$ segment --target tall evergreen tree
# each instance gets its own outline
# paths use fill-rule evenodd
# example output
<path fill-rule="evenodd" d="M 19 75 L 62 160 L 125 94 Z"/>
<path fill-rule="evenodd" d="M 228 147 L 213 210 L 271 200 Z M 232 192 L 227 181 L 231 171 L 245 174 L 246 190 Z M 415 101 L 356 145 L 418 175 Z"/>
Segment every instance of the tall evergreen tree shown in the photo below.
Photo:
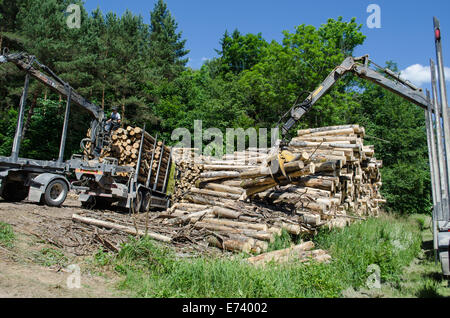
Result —
<path fill-rule="evenodd" d="M 150 50 L 152 59 L 156 69 L 156 75 L 171 80 L 177 77 L 184 69 L 188 59 L 183 57 L 187 55 L 190 51 L 185 49 L 186 40 L 181 39 L 182 33 L 177 31 L 178 25 L 168 9 L 166 3 L 162 0 L 158 0 L 151 14 L 151 23 L 150 28 L 151 32 L 150 37 Z"/>

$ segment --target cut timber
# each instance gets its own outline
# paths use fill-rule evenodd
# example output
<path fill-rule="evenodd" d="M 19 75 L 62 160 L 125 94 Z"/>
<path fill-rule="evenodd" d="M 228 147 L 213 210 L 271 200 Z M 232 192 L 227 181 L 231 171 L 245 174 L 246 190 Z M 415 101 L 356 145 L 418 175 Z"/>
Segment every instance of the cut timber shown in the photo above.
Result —
<path fill-rule="evenodd" d="M 228 227 L 239 228 L 248 229 L 267 232 L 268 228 L 266 224 L 259 224 L 243 222 L 233 221 L 225 219 L 209 218 L 205 218 L 201 220 L 204 222 L 219 225 L 230 226 Z M 190 218 L 191 222 L 197 222 L 199 218 L 198 217 L 196 218 Z"/>
<path fill-rule="evenodd" d="M 200 174 L 200 178 L 218 178 L 216 177 L 225 178 L 234 178 L 239 176 L 239 172 L 235 171 L 217 171 L 215 172 L 205 172 Z"/>
<path fill-rule="evenodd" d="M 204 188 L 207 189 L 215 191 L 230 193 L 238 194 L 242 194 L 244 191 L 242 188 L 233 186 L 229 186 L 221 184 L 211 183 L 209 183 L 205 185 Z"/>
<path fill-rule="evenodd" d="M 202 221 L 198 221 L 192 225 L 196 228 L 203 229 L 207 229 L 213 231 L 221 233 L 228 233 L 237 234 L 261 240 L 273 242 L 274 240 L 274 235 L 271 233 L 263 231 L 259 231 L 247 229 L 235 228 L 227 226 L 215 224 L 210 223 Z"/>
<path fill-rule="evenodd" d="M 213 246 L 223 249 L 233 251 L 241 252 L 250 253 L 251 250 L 255 243 L 254 239 L 248 238 L 244 240 L 244 239 L 231 239 L 226 238 L 221 242 L 218 238 L 214 236 L 210 236 L 209 238 L 208 236 L 208 243 Z"/>
<path fill-rule="evenodd" d="M 72 220 L 83 223 L 111 229 L 114 229 L 128 234 L 135 235 L 145 236 L 146 235 L 145 231 L 135 229 L 128 226 L 121 225 L 110 222 L 100 220 L 92 218 L 85 217 L 75 214 L 72 215 Z M 147 231 L 147 236 L 156 240 L 166 242 L 171 242 L 172 238 L 153 232 Z"/>
<path fill-rule="evenodd" d="M 207 195 L 224 198 L 229 199 L 238 200 L 240 196 L 240 194 L 236 194 L 232 193 L 224 192 L 209 190 L 205 189 L 191 188 L 190 191 L 191 193 L 195 193 L 203 195 Z"/>
<path fill-rule="evenodd" d="M 322 132 L 327 132 L 346 129 L 348 130 L 350 134 L 354 133 L 355 129 L 359 132 L 359 125 L 340 125 L 336 126 L 331 126 L 315 128 L 303 129 L 297 131 L 298 136 L 315 133 Z"/>
<path fill-rule="evenodd" d="M 247 258 L 248 262 L 254 265 L 264 265 L 269 262 L 273 261 L 277 262 L 280 258 L 287 256 L 294 257 L 300 255 L 302 252 L 310 250 L 314 248 L 314 244 L 311 240 L 307 242 L 303 243 L 295 246 L 280 250 L 278 250 L 262 254 L 253 257 Z"/>
<path fill-rule="evenodd" d="M 241 215 L 241 213 L 234 210 L 229 209 L 216 206 L 214 206 L 213 211 L 214 214 L 218 217 L 220 217 L 232 219 L 238 219 Z"/>

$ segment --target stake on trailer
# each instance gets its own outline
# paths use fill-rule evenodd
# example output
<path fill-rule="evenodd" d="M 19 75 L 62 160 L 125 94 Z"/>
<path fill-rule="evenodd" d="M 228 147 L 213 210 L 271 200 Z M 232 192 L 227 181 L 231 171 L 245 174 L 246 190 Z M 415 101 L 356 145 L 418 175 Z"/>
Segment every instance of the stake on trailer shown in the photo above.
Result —
<path fill-rule="evenodd" d="M 28 92 L 29 82 L 29 73 L 26 73 L 24 87 L 20 102 L 19 109 L 18 119 L 17 124 L 15 136 L 13 143 L 13 146 L 11 156 L 13 162 L 17 162 L 19 156 L 21 140 L 22 138 L 23 125 L 25 106 Z"/>
<path fill-rule="evenodd" d="M 445 214 L 445 211 L 448 211 L 448 198 L 447 168 L 444 151 L 442 126 L 441 123 L 441 113 L 438 100 L 436 79 L 435 72 L 435 66 L 434 61 L 430 58 L 431 82 L 432 86 L 433 104 L 433 108 L 435 116 L 436 135 L 437 145 L 438 171 L 439 171 L 440 187 L 442 193 L 441 200 L 442 205 L 442 209 L 438 211 L 438 220 L 442 220 Z"/>
<path fill-rule="evenodd" d="M 440 98 L 440 102 L 442 114 L 443 130 L 444 134 L 444 144 L 446 156 L 446 168 L 447 172 L 450 172 L 450 130 L 448 118 L 448 108 L 446 86 L 442 50 L 441 37 L 440 22 L 435 16 L 433 19 L 436 51 L 437 65 L 439 84 Z M 445 221 L 449 221 L 449 210 L 447 205 L 447 209 L 443 210 L 443 216 Z M 446 179 L 447 185 L 447 189 L 450 188 L 449 178 Z M 434 74 L 434 69 L 432 71 Z"/>
<path fill-rule="evenodd" d="M 63 161 L 65 147 L 67 135 L 68 126 L 69 122 L 70 111 L 71 97 L 72 89 L 70 86 L 66 88 L 68 93 L 67 96 L 67 100 L 65 113 L 63 129 L 60 146 L 58 161 L 60 163 L 64 162 Z"/>

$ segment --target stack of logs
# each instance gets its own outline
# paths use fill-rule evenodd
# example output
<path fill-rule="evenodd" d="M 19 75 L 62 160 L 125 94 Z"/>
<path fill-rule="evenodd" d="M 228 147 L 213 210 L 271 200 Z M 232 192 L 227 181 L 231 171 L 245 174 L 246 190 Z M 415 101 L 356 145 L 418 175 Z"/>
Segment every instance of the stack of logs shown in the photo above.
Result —
<path fill-rule="evenodd" d="M 316 165 L 316 175 L 293 182 L 296 187 L 295 191 L 299 191 L 305 195 L 310 195 L 314 201 L 322 205 L 319 209 L 320 214 L 327 214 L 326 220 L 332 215 L 345 215 L 348 211 L 359 216 L 377 216 L 379 211 L 379 204 L 385 202 L 379 191 L 382 184 L 380 170 L 383 162 L 374 158 L 374 146 L 364 146 L 363 140 L 365 133 L 364 128 L 357 125 L 343 125 L 310 129 L 298 130 L 298 137 L 292 138 L 288 149 L 294 153 L 306 151 L 311 154 L 311 160 Z M 296 206 L 306 212 L 311 212 L 307 205 Z M 317 169 L 318 165 L 322 166 L 319 173 Z M 315 184 L 309 190 L 309 184 Z"/>
<path fill-rule="evenodd" d="M 152 136 L 138 127 L 133 127 L 129 126 L 126 128 L 119 128 L 111 133 L 111 144 L 103 149 L 99 160 L 101 162 L 106 158 L 114 158 L 118 160 L 118 165 L 123 166 L 128 166 L 136 168 L 138 161 L 139 151 L 142 140 L 143 142 L 141 161 L 138 177 L 139 182 L 145 184 L 151 169 L 150 180 L 150 185 L 154 185 L 157 177 L 157 189 L 164 189 L 164 180 L 166 176 L 166 170 L 170 168 L 170 148 L 164 145 L 162 141 L 158 141 Z M 128 172 L 121 172 L 117 175 L 124 177 L 129 177 Z M 89 143 L 86 148 L 89 152 Z M 141 137 L 144 132 L 144 138 Z"/>
<path fill-rule="evenodd" d="M 278 160 L 278 155 L 267 149 L 249 149 L 229 155 L 224 155 L 221 159 L 200 156 L 194 157 L 194 149 L 177 149 L 173 155 L 177 170 L 173 200 L 175 203 L 169 211 L 173 218 L 170 222 L 191 222 L 195 228 L 202 228 L 214 234 L 209 243 L 229 250 L 263 252 L 267 249 L 267 243 L 273 241 L 283 228 L 292 235 L 314 234 L 318 228 L 325 225 L 329 227 L 344 226 L 353 220 L 361 219 L 365 216 L 378 216 L 379 204 L 384 202 L 379 192 L 381 181 L 379 169 L 382 164 L 374 156 L 373 146 L 363 146 L 364 128 L 357 125 L 346 125 L 303 130 L 298 131 L 298 137 L 292 139 L 284 156 L 290 161 L 283 166 L 283 172 L 279 169 L 275 171 L 269 167 L 274 160 Z"/>

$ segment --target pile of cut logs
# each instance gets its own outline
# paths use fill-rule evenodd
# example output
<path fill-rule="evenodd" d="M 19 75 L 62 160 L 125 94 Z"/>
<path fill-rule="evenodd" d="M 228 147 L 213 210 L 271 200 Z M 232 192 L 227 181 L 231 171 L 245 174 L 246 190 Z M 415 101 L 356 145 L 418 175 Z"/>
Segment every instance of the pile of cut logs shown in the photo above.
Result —
<path fill-rule="evenodd" d="M 112 133 L 111 138 L 111 144 L 103 149 L 100 158 L 100 162 L 106 158 L 114 158 L 118 160 L 118 164 L 122 166 L 128 166 L 136 168 L 138 161 L 139 152 L 142 140 L 142 149 L 141 162 L 138 174 L 138 182 L 145 183 L 150 174 L 150 185 L 157 183 L 157 189 L 164 189 L 164 180 L 166 176 L 166 170 L 170 168 L 171 149 L 164 145 L 163 141 L 158 141 L 152 136 L 138 127 L 133 127 L 129 126 L 126 128 L 119 128 Z M 119 173 L 119 176 L 128 177 L 128 173 Z M 87 151 L 90 151 L 90 145 L 88 142 Z"/>
<path fill-rule="evenodd" d="M 384 202 L 379 192 L 381 184 L 380 172 L 381 162 L 375 159 L 373 146 L 363 146 L 364 128 L 357 125 L 325 127 L 298 131 L 298 137 L 292 139 L 286 151 L 280 154 L 287 162 L 275 171 L 271 167 L 275 160 L 279 161 L 279 153 L 275 154 L 268 149 L 250 149 L 225 155 L 221 159 L 199 156 L 194 159 L 194 149 L 177 149 L 173 156 L 178 171 L 175 183 L 174 206 L 167 212 L 173 216 L 172 222 L 192 222 L 194 227 L 205 229 L 215 234 L 209 243 L 229 250 L 263 252 L 267 249 L 267 243 L 272 241 L 284 229 L 293 235 L 312 234 L 321 226 L 341 227 L 356 219 L 362 219 L 366 216 L 378 216 L 379 204 Z"/>

